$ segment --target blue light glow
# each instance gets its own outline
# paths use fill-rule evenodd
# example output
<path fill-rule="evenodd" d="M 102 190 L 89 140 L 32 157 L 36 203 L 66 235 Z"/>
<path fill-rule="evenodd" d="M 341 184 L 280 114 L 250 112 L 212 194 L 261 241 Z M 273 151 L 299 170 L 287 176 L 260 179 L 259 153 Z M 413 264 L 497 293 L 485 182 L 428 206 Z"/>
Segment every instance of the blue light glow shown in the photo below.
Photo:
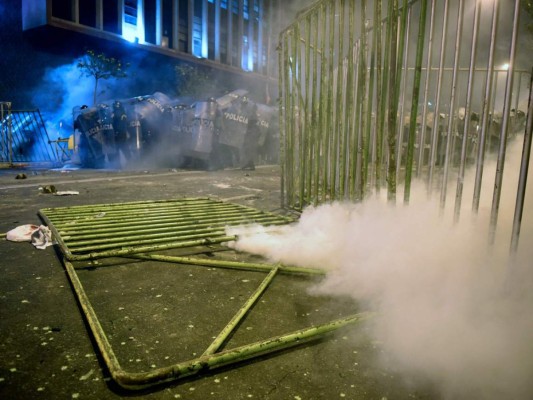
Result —
<path fill-rule="evenodd" d="M 136 32 L 135 26 L 125 23 L 124 23 L 122 27 L 122 37 L 130 42 L 134 43 L 137 39 Z"/>

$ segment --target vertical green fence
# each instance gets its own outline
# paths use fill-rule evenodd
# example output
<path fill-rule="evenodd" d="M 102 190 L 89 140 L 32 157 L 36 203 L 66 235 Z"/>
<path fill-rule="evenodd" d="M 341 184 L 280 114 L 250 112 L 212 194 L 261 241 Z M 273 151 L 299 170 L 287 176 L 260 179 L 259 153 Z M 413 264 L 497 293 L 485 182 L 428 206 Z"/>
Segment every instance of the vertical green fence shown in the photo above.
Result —
<path fill-rule="evenodd" d="M 503 170 L 507 140 L 521 138 L 526 129 L 531 62 L 525 54 L 516 55 L 516 45 L 532 39 L 520 23 L 520 0 L 481 0 L 322 0 L 298 15 L 296 20 L 279 35 L 279 74 L 282 177 L 282 206 L 298 210 L 310 205 L 335 201 L 360 201 L 383 190 L 390 202 L 397 202 L 397 191 L 409 204 L 413 179 L 425 182 L 428 194 L 440 193 L 441 207 L 445 206 L 449 186 L 456 179 L 457 189 L 455 198 L 456 218 L 461 205 L 465 168 L 476 169 L 476 176 L 472 209 L 476 212 L 485 161 L 490 153 L 498 158 L 499 170 Z M 496 180 L 493 196 L 493 226 L 496 221 L 501 183 Z"/>

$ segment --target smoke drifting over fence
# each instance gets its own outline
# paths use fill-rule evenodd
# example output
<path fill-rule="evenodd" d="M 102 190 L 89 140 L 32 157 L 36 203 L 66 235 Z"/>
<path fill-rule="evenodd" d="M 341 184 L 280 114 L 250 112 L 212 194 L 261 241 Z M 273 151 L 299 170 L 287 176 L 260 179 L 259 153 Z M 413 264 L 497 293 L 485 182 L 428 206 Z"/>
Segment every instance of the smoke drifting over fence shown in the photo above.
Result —
<path fill-rule="evenodd" d="M 374 197 L 362 203 L 352 204 L 339 202 L 306 208 L 297 224 L 272 231 L 261 227 L 230 231 L 240 236 L 234 247 L 240 250 L 261 254 L 276 262 L 302 266 L 323 268 L 329 271 L 325 280 L 312 289 L 312 293 L 352 296 L 362 307 L 379 313 L 369 324 L 371 339 L 377 341 L 383 350 L 381 359 L 375 361 L 384 363 L 411 382 L 429 382 L 439 389 L 443 398 L 464 399 L 527 399 L 533 392 L 533 351 L 531 345 L 533 341 L 533 272 L 531 268 L 533 231 L 532 217 L 524 221 L 519 250 L 515 257 L 509 256 L 509 241 L 517 176 L 521 140 L 517 140 L 509 149 L 505 193 L 502 199 L 498 239 L 492 248 L 488 243 L 487 233 L 492 187 L 484 188 L 479 214 L 475 215 L 465 212 L 459 223 L 453 223 L 452 213 L 442 215 L 438 200 L 427 200 L 426 189 L 420 185 L 412 188 L 417 200 L 408 206 L 392 205 L 383 198 Z M 493 161 L 487 163 L 487 176 L 493 177 L 496 165 Z M 527 193 L 525 209 L 533 209 L 533 194 Z"/>

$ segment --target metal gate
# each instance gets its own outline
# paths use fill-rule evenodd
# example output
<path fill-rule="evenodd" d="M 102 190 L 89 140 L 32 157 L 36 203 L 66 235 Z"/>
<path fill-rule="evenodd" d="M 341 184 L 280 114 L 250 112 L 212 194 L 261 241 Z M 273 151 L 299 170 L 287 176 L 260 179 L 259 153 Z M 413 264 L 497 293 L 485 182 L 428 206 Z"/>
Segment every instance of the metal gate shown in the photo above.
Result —
<path fill-rule="evenodd" d="M 463 0 L 395 0 L 381 1 L 359 0 L 323 0 L 306 10 L 279 36 L 279 72 L 282 185 L 282 206 L 301 209 L 308 205 L 338 200 L 358 201 L 385 190 L 389 201 L 395 202 L 397 194 L 402 188 L 404 203 L 409 203 L 412 183 L 416 178 L 425 182 L 429 195 L 439 193 L 441 206 L 445 207 L 448 187 L 456 181 L 455 218 L 459 217 L 466 168 L 476 169 L 471 209 L 478 212 L 483 170 L 488 153 L 497 157 L 491 216 L 491 232 L 495 231 L 501 192 L 507 143 L 511 140 L 524 141 L 524 148 L 518 189 L 512 242 L 516 246 L 522 212 L 530 147 L 531 127 L 531 60 L 522 46 L 529 33 L 524 27 L 527 14 L 520 11 L 520 0 L 467 1 Z M 517 54 L 519 44 L 525 51 Z"/>
<path fill-rule="evenodd" d="M 51 141 L 49 137 L 41 116 L 39 110 L 11 110 L 11 102 L 0 102 L 0 162 L 10 165 L 17 163 L 46 163 L 47 165 L 59 163 L 60 158 L 59 147 L 54 147 L 53 145 L 59 146 L 59 141 Z"/>

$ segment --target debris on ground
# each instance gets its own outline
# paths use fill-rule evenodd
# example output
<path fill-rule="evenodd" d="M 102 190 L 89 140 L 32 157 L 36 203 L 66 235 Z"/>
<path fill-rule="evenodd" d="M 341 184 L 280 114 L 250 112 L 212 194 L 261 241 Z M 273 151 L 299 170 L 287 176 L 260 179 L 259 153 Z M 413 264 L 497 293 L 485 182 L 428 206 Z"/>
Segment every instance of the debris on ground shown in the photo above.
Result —
<path fill-rule="evenodd" d="M 39 229 L 39 226 L 31 224 L 25 224 L 27 225 L 22 225 L 15 228 L 7 232 L 6 236 L 6 240 L 19 242 L 27 241 L 31 241 L 31 236 L 35 231 Z"/>
<path fill-rule="evenodd" d="M 54 193 L 53 194 L 58 196 L 75 195 L 79 195 L 79 191 L 68 190 L 66 191 L 57 191 Z"/>
<path fill-rule="evenodd" d="M 39 188 L 39 190 L 43 193 L 47 194 L 50 193 L 56 193 L 57 191 L 56 187 L 53 185 L 46 185 Z"/>
<path fill-rule="evenodd" d="M 52 239 L 52 235 L 50 229 L 43 225 L 38 226 L 31 224 L 26 224 L 17 227 L 7 232 L 6 236 L 6 240 L 18 242 L 31 242 L 36 248 L 40 249 L 44 249 L 54 244 Z"/>
<path fill-rule="evenodd" d="M 39 191 L 44 194 L 51 194 L 59 196 L 75 195 L 79 195 L 79 191 L 69 190 L 62 191 L 58 191 L 56 187 L 53 185 L 46 185 L 39 188 Z"/>

